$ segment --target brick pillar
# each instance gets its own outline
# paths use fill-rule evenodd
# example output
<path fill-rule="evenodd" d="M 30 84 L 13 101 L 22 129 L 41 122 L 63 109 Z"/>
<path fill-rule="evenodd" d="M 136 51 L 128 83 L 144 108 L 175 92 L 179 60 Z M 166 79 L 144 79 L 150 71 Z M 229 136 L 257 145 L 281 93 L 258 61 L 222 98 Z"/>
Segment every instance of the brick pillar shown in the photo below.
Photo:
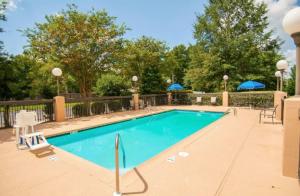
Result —
<path fill-rule="evenodd" d="M 60 122 L 65 120 L 65 97 L 61 96 L 58 96 L 54 97 L 54 109 L 55 121 Z"/>
<path fill-rule="evenodd" d="M 170 92 L 167 93 L 168 99 L 168 105 L 171 105 L 172 103 L 172 93 Z"/>
<path fill-rule="evenodd" d="M 283 135 L 284 133 L 283 150 L 283 175 L 286 176 L 295 178 L 299 178 L 300 172 L 299 173 L 300 161 L 300 154 L 299 156 L 300 150 L 300 113 L 299 115 L 300 109 L 300 97 L 292 97 L 284 100 L 284 128 Z"/>
<path fill-rule="evenodd" d="M 281 106 L 281 100 L 282 98 L 287 96 L 287 93 L 282 91 L 275 91 L 274 96 L 274 108 L 277 104 L 278 105 L 276 111 L 276 118 L 277 120 L 281 120 L 281 115 L 282 117 L 281 111 L 282 113 Z"/>
<path fill-rule="evenodd" d="M 229 105 L 229 95 L 227 91 L 224 91 L 222 97 L 222 101 L 223 107 L 228 107 Z"/>
<path fill-rule="evenodd" d="M 137 110 L 139 109 L 139 94 L 138 93 L 134 93 L 132 96 L 133 99 L 134 109 Z"/>

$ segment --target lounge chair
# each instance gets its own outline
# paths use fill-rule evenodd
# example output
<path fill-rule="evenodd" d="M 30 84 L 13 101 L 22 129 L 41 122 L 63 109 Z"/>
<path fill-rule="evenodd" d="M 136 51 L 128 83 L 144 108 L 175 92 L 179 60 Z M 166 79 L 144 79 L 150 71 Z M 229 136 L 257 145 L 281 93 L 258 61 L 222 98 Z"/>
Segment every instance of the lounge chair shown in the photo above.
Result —
<path fill-rule="evenodd" d="M 217 97 L 211 97 L 211 103 L 212 105 L 216 105 L 217 103 Z"/>
<path fill-rule="evenodd" d="M 28 112 L 24 110 L 22 110 L 16 114 L 16 121 L 14 127 L 16 135 L 16 141 L 19 148 L 19 144 L 20 145 L 26 146 L 32 151 L 48 147 L 50 146 L 43 134 L 43 133 L 39 132 L 35 132 L 34 126 L 41 123 L 37 121 L 37 113 L 32 111 Z M 29 135 L 29 128 L 31 128 L 31 132 Z"/>
<path fill-rule="evenodd" d="M 34 132 L 36 133 L 27 134 L 23 136 L 21 136 L 24 140 L 26 144 L 29 148 L 31 151 L 38 150 L 44 148 L 51 146 L 50 145 L 47 141 L 43 134 L 44 133 L 38 132 Z"/>
<path fill-rule="evenodd" d="M 196 103 L 202 103 L 202 97 L 196 97 Z"/>
<path fill-rule="evenodd" d="M 260 111 L 259 118 L 259 123 L 261 123 L 261 119 L 262 117 L 267 118 L 272 118 L 272 122 L 274 125 L 274 119 L 276 116 L 276 110 L 278 106 L 277 104 L 274 108 L 264 109 Z"/>

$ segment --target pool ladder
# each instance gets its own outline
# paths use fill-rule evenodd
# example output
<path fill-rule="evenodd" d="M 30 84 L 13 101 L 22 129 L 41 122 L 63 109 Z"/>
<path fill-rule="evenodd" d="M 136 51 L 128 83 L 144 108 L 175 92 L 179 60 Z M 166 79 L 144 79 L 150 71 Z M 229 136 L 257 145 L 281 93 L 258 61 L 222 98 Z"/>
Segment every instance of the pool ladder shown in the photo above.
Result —
<path fill-rule="evenodd" d="M 119 145 L 120 137 L 119 133 L 117 133 L 115 139 L 115 185 L 116 190 L 113 194 L 113 196 L 121 196 L 122 194 L 120 193 L 119 174 Z"/>

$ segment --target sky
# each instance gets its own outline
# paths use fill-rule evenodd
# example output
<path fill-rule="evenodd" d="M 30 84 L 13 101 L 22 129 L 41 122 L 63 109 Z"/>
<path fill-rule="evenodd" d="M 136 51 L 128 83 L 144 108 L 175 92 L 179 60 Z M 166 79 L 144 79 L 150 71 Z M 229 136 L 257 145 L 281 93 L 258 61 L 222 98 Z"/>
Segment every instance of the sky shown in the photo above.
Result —
<path fill-rule="evenodd" d="M 193 25 L 196 20 L 196 16 L 203 13 L 207 0 L 9 0 L 8 7 L 6 13 L 7 21 L 0 24 L 4 28 L 5 32 L 0 34 L 0 40 L 4 41 L 5 50 L 9 53 L 14 55 L 22 53 L 24 47 L 27 43 L 26 38 L 20 31 L 25 29 L 34 27 L 35 23 L 45 22 L 45 15 L 55 14 L 65 8 L 67 4 L 75 3 L 81 11 L 88 11 L 93 8 L 98 9 L 105 9 L 112 16 L 116 16 L 119 24 L 125 23 L 131 30 L 126 33 L 125 37 L 131 39 L 136 39 L 143 35 L 149 36 L 166 42 L 171 47 L 179 44 L 183 44 L 187 45 L 195 42 L 193 38 Z M 283 31 L 281 24 L 282 19 L 288 10 L 300 5 L 300 0 L 255 0 L 258 2 L 264 1 L 267 5 L 269 10 L 268 15 L 270 23 L 270 28 L 274 30 L 275 34 L 285 41 L 282 47 L 282 52 L 290 62 L 295 63 L 295 47 L 290 36 Z"/>

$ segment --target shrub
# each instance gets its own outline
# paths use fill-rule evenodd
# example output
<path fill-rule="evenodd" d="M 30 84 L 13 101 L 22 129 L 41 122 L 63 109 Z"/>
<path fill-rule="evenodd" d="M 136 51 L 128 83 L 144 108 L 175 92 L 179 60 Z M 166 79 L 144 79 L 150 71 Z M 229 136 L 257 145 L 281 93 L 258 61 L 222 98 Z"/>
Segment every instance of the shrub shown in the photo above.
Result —
<path fill-rule="evenodd" d="M 96 85 L 94 88 L 95 93 L 101 96 L 113 96 L 128 95 L 129 91 L 128 90 L 130 86 L 129 81 L 126 80 L 120 76 L 112 74 L 103 74 L 102 77 L 97 80 Z"/>
<path fill-rule="evenodd" d="M 261 108 L 269 107 L 273 107 L 274 103 L 274 92 L 270 91 L 266 91 L 262 92 L 247 92 L 233 93 L 229 93 L 229 105 L 232 106 L 236 106 L 243 107 L 243 106 L 247 107 L 251 105 L 251 106 L 256 107 L 263 107 Z"/>

